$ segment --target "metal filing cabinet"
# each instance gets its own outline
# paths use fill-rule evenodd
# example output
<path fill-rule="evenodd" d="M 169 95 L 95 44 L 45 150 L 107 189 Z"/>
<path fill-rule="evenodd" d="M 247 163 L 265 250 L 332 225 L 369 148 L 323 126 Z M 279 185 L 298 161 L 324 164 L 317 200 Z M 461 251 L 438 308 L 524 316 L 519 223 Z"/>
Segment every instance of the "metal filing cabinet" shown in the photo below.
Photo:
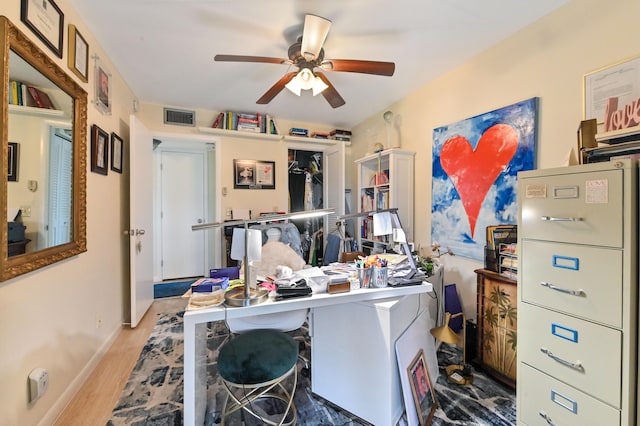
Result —
<path fill-rule="evenodd" d="M 632 426 L 636 424 L 637 396 L 638 249 L 637 224 L 638 170 L 636 160 L 626 160 L 523 172 L 518 175 L 519 212 L 518 325 L 517 419 L 519 425 L 559 426 L 564 425 L 609 425 Z"/>

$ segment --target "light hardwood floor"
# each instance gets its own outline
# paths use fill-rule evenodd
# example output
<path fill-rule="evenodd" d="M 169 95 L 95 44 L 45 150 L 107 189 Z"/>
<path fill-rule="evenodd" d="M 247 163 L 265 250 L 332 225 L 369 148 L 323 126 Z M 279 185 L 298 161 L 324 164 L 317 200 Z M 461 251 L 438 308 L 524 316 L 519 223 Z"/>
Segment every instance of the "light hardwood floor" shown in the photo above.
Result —
<path fill-rule="evenodd" d="M 167 312 L 176 312 L 186 307 L 186 300 L 178 297 L 161 299 L 155 301 L 136 328 L 123 327 L 122 331 L 73 399 L 57 419 L 54 425 L 59 426 L 104 426 L 111 416 L 111 412 L 116 404 L 141 351 L 147 341 L 160 313 Z"/>

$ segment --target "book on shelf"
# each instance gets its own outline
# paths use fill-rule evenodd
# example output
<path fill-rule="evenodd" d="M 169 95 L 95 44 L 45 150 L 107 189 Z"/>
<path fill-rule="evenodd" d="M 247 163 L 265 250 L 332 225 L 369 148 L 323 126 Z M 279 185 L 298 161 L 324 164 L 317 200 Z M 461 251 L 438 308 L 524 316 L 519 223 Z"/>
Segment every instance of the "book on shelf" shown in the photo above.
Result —
<path fill-rule="evenodd" d="M 214 128 L 222 128 L 222 124 L 224 119 L 224 115 L 226 115 L 222 112 L 220 112 L 215 119 L 211 127 Z"/>
<path fill-rule="evenodd" d="M 43 91 L 33 86 L 28 86 L 28 90 L 36 104 L 40 108 L 51 109 L 55 109 L 48 95 Z"/>

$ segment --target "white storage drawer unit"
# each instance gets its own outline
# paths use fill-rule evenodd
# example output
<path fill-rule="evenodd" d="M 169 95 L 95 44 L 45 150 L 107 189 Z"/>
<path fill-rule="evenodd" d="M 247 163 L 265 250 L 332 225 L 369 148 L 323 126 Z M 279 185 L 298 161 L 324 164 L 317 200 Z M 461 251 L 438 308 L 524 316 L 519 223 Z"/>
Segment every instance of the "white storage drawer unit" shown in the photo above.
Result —
<path fill-rule="evenodd" d="M 519 214 L 518 323 L 517 419 L 519 425 L 581 425 L 633 426 L 637 425 L 638 319 L 638 168 L 636 160 L 625 159 L 593 164 L 523 172 L 518 175 Z"/>

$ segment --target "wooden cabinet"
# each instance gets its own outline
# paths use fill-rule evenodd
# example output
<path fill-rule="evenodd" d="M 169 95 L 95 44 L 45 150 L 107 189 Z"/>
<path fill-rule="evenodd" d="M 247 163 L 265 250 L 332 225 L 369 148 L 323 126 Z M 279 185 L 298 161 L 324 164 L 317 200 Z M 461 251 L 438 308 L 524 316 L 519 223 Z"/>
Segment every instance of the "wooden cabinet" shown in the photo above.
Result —
<path fill-rule="evenodd" d="M 408 242 L 413 240 L 414 218 L 414 162 L 415 152 L 393 148 L 370 155 L 357 160 L 358 212 L 362 212 L 398 208 L 398 214 Z M 359 220 L 358 224 L 359 234 L 359 246 L 365 253 L 378 252 L 384 251 L 391 240 L 389 236 L 374 236 L 372 218 L 368 217 Z"/>
<path fill-rule="evenodd" d="M 478 269 L 474 271 L 477 277 L 477 319 L 478 323 L 477 338 L 477 361 L 481 368 L 494 378 L 511 387 L 515 387 L 516 379 L 517 361 L 516 357 L 517 349 L 517 282 L 504 275 L 485 269 Z"/>
<path fill-rule="evenodd" d="M 519 424 L 615 425 L 628 426 L 637 424 L 637 411 L 638 231 L 638 164 L 630 159 L 609 162 L 525 172 L 518 176 L 519 212 L 519 325 L 517 411 Z"/>

